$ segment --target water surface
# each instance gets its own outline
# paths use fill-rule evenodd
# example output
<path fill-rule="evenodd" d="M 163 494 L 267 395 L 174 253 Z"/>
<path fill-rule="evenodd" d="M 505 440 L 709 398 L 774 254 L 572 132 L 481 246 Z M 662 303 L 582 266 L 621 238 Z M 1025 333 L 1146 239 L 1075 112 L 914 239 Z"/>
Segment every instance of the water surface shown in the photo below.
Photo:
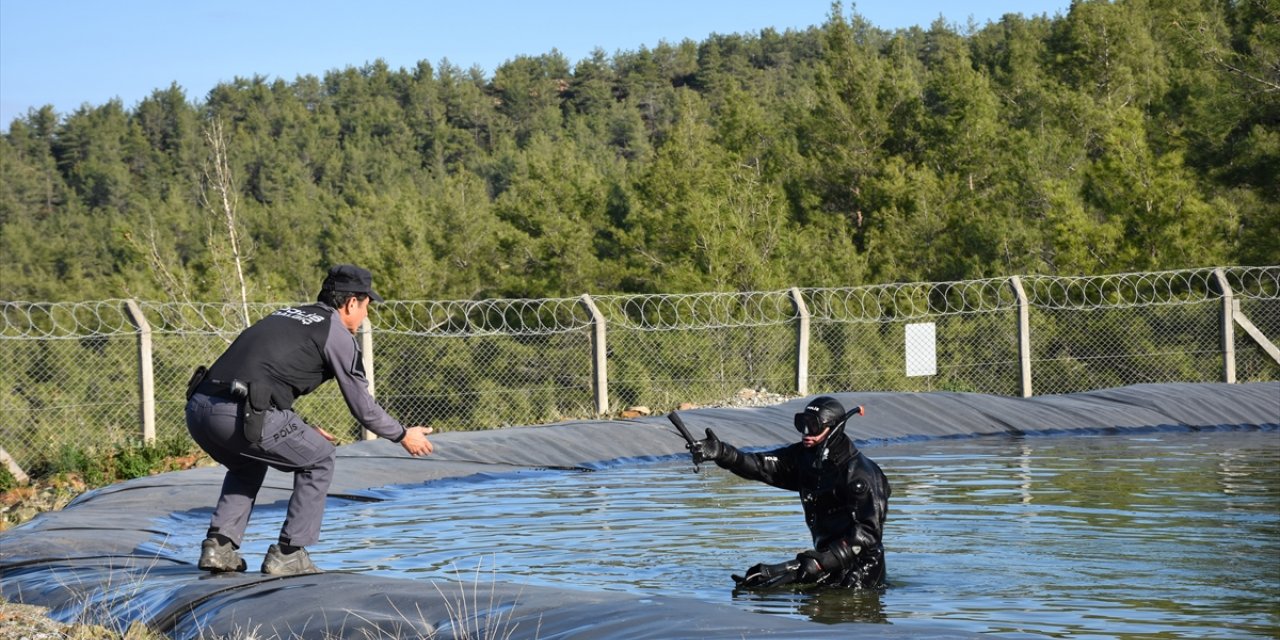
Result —
<path fill-rule="evenodd" d="M 1263 638 L 1280 636 L 1280 432 L 1163 432 L 1124 435 L 965 438 L 863 448 L 885 470 L 893 487 L 885 538 L 890 585 L 885 591 L 790 591 L 735 594 L 730 576 L 755 563 L 786 560 L 809 544 L 797 495 L 737 478 L 715 467 L 694 474 L 688 459 L 608 467 L 594 472 L 542 470 L 473 479 L 442 481 L 378 492 L 388 500 L 374 503 L 331 502 L 321 543 L 310 549 L 321 567 L 405 578 L 514 583 L 692 598 L 754 611 L 831 623 L 870 622 L 907 626 L 920 624 L 1030 638 Z M 256 511 L 245 549 L 253 565 L 274 539 L 283 513 L 277 508 Z M 191 538 L 169 541 L 196 554 L 206 523 L 202 516 L 172 528 Z"/>

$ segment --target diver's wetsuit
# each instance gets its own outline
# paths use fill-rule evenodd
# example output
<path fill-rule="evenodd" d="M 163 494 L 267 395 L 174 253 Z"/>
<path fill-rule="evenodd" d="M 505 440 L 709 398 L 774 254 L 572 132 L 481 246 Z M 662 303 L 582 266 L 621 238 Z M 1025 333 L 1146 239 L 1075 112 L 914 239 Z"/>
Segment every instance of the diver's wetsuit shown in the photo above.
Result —
<path fill-rule="evenodd" d="M 884 584 L 885 568 L 882 535 L 891 489 L 886 477 L 878 465 L 860 452 L 841 430 L 826 444 L 827 456 L 823 459 L 823 446 L 805 447 L 801 442 L 763 453 L 745 453 L 725 443 L 716 464 L 741 477 L 799 493 L 816 551 L 824 551 L 842 541 L 856 552 L 855 560 L 838 575 L 824 576 L 822 583 L 851 587 L 875 587 Z"/>

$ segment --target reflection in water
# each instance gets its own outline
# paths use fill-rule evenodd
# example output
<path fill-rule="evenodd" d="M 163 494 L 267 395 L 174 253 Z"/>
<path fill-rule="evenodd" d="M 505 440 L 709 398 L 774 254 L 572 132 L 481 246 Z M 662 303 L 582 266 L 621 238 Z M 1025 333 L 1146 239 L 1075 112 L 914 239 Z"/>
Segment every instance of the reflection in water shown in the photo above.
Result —
<path fill-rule="evenodd" d="M 733 590 L 733 600 L 748 610 L 766 613 L 777 612 L 780 608 L 797 613 L 816 622 L 834 624 L 853 621 L 873 623 L 889 623 L 882 601 L 883 589 L 822 589 L 809 586 L 784 589 L 765 593 L 739 590 Z"/>
<path fill-rule="evenodd" d="M 455 579 L 484 563 L 487 578 L 516 583 L 685 597 L 826 623 L 942 624 L 964 632 L 1019 633 L 1023 638 L 1076 636 L 1264 638 L 1280 636 L 1280 432 L 1163 432 L 1100 436 L 980 438 L 902 444 L 868 449 L 894 485 L 885 537 L 890 588 L 882 592 L 788 590 L 765 593 L 733 593 L 730 575 L 758 562 L 777 562 L 792 557 L 809 544 L 797 496 L 714 469 L 692 474 L 687 459 L 587 473 L 540 470 L 468 482 L 442 482 L 380 492 L 390 499 L 380 503 L 333 503 L 313 556 L 321 567 L 408 578 Z M 264 509 L 254 517 L 245 552 L 258 557 L 275 537 L 281 514 Z M 202 513 L 167 528 L 189 538 L 169 540 L 194 558 L 206 523 Z"/>

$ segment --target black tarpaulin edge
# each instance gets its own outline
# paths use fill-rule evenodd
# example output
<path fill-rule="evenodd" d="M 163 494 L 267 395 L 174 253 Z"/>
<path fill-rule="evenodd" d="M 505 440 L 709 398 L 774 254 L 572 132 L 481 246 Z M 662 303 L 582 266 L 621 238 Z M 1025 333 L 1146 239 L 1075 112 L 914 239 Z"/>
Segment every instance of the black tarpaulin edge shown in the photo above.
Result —
<path fill-rule="evenodd" d="M 219 468 L 202 468 L 132 480 L 87 493 L 66 507 L 0 534 L 0 591 L 10 601 L 47 606 L 55 618 L 97 623 L 123 630 L 138 620 L 175 638 L 239 637 L 274 638 L 390 637 L 447 637 L 496 628 L 507 638 L 689 638 L 957 637 L 953 630 L 912 627 L 910 633 L 890 625 L 859 624 L 829 625 L 744 611 L 735 607 L 682 599 L 499 583 L 478 585 L 392 578 L 342 572 L 272 579 L 256 573 L 211 577 L 194 568 L 194 558 L 176 557 L 155 530 L 155 522 L 169 514 L 212 508 L 224 472 Z M 848 433 L 865 446 L 895 442 L 997 435 L 1079 434 L 1151 430 L 1280 429 L 1280 382 L 1242 384 L 1148 384 L 1071 394 L 1019 398 L 963 393 L 831 393 L 848 407 L 864 404 L 868 414 L 850 421 Z M 397 445 L 382 440 L 341 446 L 331 496 L 376 501 L 378 488 L 538 468 L 590 468 L 684 455 L 684 442 L 663 415 L 634 420 L 582 421 L 484 431 L 441 433 L 432 437 L 437 452 L 428 458 L 411 458 Z M 790 417 L 804 405 L 802 399 L 768 407 L 696 409 L 680 413 L 696 438 L 710 427 L 725 441 L 747 448 L 772 446 L 795 439 Z M 290 477 L 272 472 L 259 498 L 259 505 L 288 500 Z M 490 607 L 457 621 L 456 606 L 468 588 L 479 588 Z"/>

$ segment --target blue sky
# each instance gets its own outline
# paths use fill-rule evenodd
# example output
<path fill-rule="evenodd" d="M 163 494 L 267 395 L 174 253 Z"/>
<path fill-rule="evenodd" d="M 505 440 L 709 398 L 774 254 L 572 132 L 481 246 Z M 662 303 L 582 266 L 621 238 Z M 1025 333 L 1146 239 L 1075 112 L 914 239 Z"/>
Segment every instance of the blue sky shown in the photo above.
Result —
<path fill-rule="evenodd" d="M 202 102 L 214 85 L 240 77 L 294 78 L 384 59 L 393 69 L 446 60 L 465 69 L 477 64 L 489 74 L 502 63 L 519 55 L 539 55 L 557 48 L 572 64 L 589 56 L 597 46 L 609 54 L 690 39 L 700 41 L 713 33 L 758 33 L 761 28 L 800 29 L 825 22 L 831 8 L 831 0 L 649 0 L 618 2 L 603 0 L 484 1 L 386 0 L 346 1 L 216 0 L 212 2 L 120 0 L 0 0 L 0 130 L 31 108 L 49 104 L 64 116 L 85 103 L 99 105 L 118 97 L 129 110 L 154 91 L 178 83 L 192 102 Z M 843 2 L 846 16 L 852 7 L 874 25 L 889 29 L 929 24 L 940 17 L 955 25 L 984 24 L 1010 12 L 1032 15 L 1065 13 L 1071 0 L 864 0 L 853 5 Z"/>

